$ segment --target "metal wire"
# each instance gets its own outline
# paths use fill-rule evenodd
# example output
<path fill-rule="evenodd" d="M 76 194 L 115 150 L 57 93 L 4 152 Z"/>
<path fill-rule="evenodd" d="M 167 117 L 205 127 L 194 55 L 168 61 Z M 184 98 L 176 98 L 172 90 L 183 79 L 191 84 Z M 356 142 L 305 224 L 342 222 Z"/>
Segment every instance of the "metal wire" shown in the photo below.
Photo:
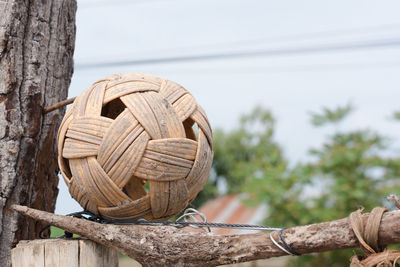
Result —
<path fill-rule="evenodd" d="M 198 215 L 201 219 L 203 223 L 207 223 L 207 219 L 206 216 L 195 209 L 193 208 L 189 208 L 184 211 L 184 213 L 175 221 L 178 222 L 179 222 L 183 220 L 185 222 L 189 222 L 189 218 L 193 220 L 195 222 L 199 222 L 195 215 Z M 211 231 L 210 227 L 206 226 L 204 230 L 206 232 L 211 232 Z M 192 227 L 197 228 L 201 228 L 201 226 L 197 226 L 193 225 Z"/>
<path fill-rule="evenodd" d="M 293 255 L 293 256 L 296 254 L 293 254 L 282 246 L 274 239 L 272 235 L 273 233 L 272 231 L 269 235 L 270 239 L 276 247 L 277 247 L 289 255 Z"/>
<path fill-rule="evenodd" d="M 300 256 L 300 254 L 295 251 L 286 241 L 285 238 L 284 238 L 282 233 L 284 229 L 282 229 L 279 231 L 279 235 L 281 240 L 286 247 L 288 251 L 289 251 L 291 255 Z"/>
<path fill-rule="evenodd" d="M 144 219 L 134 220 L 109 220 L 100 218 L 91 212 L 85 211 L 73 213 L 66 215 L 97 222 L 103 224 L 128 225 L 158 226 L 172 226 L 178 228 L 190 227 L 197 228 L 202 228 L 206 227 L 210 231 L 212 230 L 208 228 L 228 228 L 232 229 L 253 230 L 278 231 L 283 228 L 280 228 L 268 226 L 247 224 L 235 224 L 219 223 L 207 222 L 205 215 L 192 208 L 188 208 L 175 222 L 169 221 L 149 221 Z M 199 221 L 195 216 L 197 215 L 204 221 Z M 189 221 L 189 218 L 193 220 L 195 221 Z"/>

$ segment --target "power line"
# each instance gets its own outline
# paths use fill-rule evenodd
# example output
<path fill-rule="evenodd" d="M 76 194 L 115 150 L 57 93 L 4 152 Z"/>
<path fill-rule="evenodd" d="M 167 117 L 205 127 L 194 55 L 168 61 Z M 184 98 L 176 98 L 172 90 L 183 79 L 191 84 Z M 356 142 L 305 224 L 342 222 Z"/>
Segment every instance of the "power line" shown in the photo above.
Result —
<path fill-rule="evenodd" d="M 348 29 L 339 29 L 296 34 L 292 35 L 285 35 L 263 38 L 265 37 L 246 40 L 241 40 L 234 42 L 222 43 L 218 43 L 201 45 L 194 47 L 180 47 L 175 49 L 179 51 L 189 49 L 214 48 L 217 46 L 223 47 L 235 45 L 244 45 L 249 44 L 253 45 L 257 43 L 261 43 L 265 42 L 272 43 L 286 41 L 298 41 L 301 39 L 312 39 L 324 37 L 331 37 L 347 35 L 362 34 L 374 32 L 378 31 L 380 34 L 384 32 L 396 30 L 396 31 L 400 31 L 400 23 L 389 23 L 391 24 L 372 25 L 370 26 L 356 27 Z M 111 2 L 107 0 L 98 0 L 96 1 L 81 2 L 84 4 L 79 8 L 94 8 L 110 6 L 111 7 L 120 6 L 124 6 L 132 4 L 153 3 L 162 2 L 164 3 L 169 1 L 161 0 L 128 0 L 122 0 L 118 1 L 118 0 Z"/>
<path fill-rule="evenodd" d="M 120 1 L 115 0 L 113 1 L 106 0 L 104 1 L 79 1 L 78 4 L 78 9 L 98 8 L 101 7 L 109 7 L 124 6 L 134 4 L 144 4 L 162 2 L 167 2 L 164 0 L 145 0 L 139 1 L 141 0 L 131 1 L 133 0 L 125 1 L 124 0 Z"/>
<path fill-rule="evenodd" d="M 211 74 L 256 74 L 271 73 L 275 73 L 302 72 L 315 71 L 348 70 L 356 70 L 391 68 L 400 68 L 400 61 L 386 62 L 381 62 L 359 62 L 343 64 L 321 64 L 286 66 L 275 66 L 271 67 L 267 66 L 253 66 L 249 67 L 233 68 L 214 67 L 206 68 L 188 68 L 182 69 L 176 68 L 160 69 L 159 72 L 164 73 L 190 73 Z"/>
<path fill-rule="evenodd" d="M 179 47 L 167 50 L 160 50 L 157 52 L 162 52 L 171 53 L 172 51 L 197 50 L 207 48 L 225 47 L 229 46 L 246 45 L 259 45 L 268 41 L 268 44 L 285 41 L 294 41 L 314 39 L 324 37 L 333 37 L 349 35 L 364 34 L 378 31 L 380 34 L 395 30 L 400 31 L 400 23 L 391 23 L 387 24 L 375 25 L 342 29 L 312 32 L 289 35 L 285 35 L 270 37 L 265 37 L 247 40 L 239 40 L 235 42 L 230 42 L 198 45 L 195 47 Z M 103 0 L 99 0 L 95 1 L 89 1 L 83 6 L 84 8 L 93 7 L 129 5 L 130 4 L 136 4 L 158 2 L 165 2 L 165 0 L 132 0 L 126 1 L 122 0 L 118 1 L 118 0 L 112 2 Z M 85 4 L 85 2 L 81 1 L 80 2 Z M 152 50 L 147 52 L 153 52 Z"/>
<path fill-rule="evenodd" d="M 220 60 L 227 59 L 236 59 L 254 57 L 260 57 L 292 55 L 308 54 L 326 52 L 345 51 L 369 49 L 396 47 L 400 46 L 400 38 L 394 38 L 390 39 L 384 39 L 358 42 L 334 44 L 329 45 L 309 46 L 278 49 L 274 49 L 232 52 L 228 53 L 213 53 L 197 55 L 179 56 L 155 58 L 139 59 L 104 62 L 97 62 L 76 64 L 76 69 L 88 69 L 119 66 L 142 65 L 174 63 L 180 63 L 198 61 Z"/>
<path fill-rule="evenodd" d="M 383 25 L 378 25 L 366 27 L 358 27 L 347 29 L 340 29 L 325 31 L 321 31 L 278 36 L 262 38 L 244 40 L 240 40 L 233 42 L 226 42 L 212 43 L 187 47 L 178 47 L 166 50 L 166 49 L 156 51 L 159 53 L 167 53 L 169 54 L 175 51 L 183 52 L 181 51 L 191 51 L 196 50 L 196 51 L 213 48 L 215 50 L 217 47 L 226 49 L 226 47 L 231 47 L 243 45 L 250 45 L 254 46 L 268 44 L 294 41 L 298 42 L 302 40 L 308 40 L 312 39 L 338 37 L 349 35 L 353 36 L 359 34 L 363 34 L 367 33 L 370 34 L 377 31 L 381 34 L 390 31 L 397 30 L 400 34 L 400 24 L 381 24 Z M 145 50 L 140 53 L 142 54 L 146 53 L 154 53 L 154 51 Z M 368 36 L 370 38 L 374 36 Z M 249 49 L 250 47 L 245 48 Z"/>
<path fill-rule="evenodd" d="M 269 43 L 273 43 L 285 41 L 297 41 L 307 39 L 314 39 L 324 37 L 335 37 L 348 35 L 363 34 L 367 33 L 369 34 L 377 31 L 381 34 L 385 31 L 394 31 L 400 32 L 400 24 L 384 24 L 380 25 L 377 25 L 365 27 L 358 27 L 347 29 L 340 29 L 302 33 L 290 35 L 285 35 L 270 37 L 253 39 L 249 40 L 240 40 L 235 42 L 227 43 L 217 43 L 198 46 L 195 48 L 200 48 L 220 46 L 239 45 L 248 44 L 263 43 L 267 42 Z"/>

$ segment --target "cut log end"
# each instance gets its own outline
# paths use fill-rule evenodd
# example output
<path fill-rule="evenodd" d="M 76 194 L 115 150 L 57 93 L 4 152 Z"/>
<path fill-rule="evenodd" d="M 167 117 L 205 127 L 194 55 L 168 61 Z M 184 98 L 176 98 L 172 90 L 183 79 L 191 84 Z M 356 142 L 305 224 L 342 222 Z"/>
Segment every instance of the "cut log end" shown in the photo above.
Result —
<path fill-rule="evenodd" d="M 90 240 L 84 239 L 76 239 L 72 240 L 60 239 L 44 239 L 42 240 L 20 241 L 14 249 L 12 249 L 12 267 L 39 266 L 63 266 L 74 267 L 87 266 L 110 267 L 118 267 L 118 254 L 116 250 L 105 246 L 100 245 Z"/>

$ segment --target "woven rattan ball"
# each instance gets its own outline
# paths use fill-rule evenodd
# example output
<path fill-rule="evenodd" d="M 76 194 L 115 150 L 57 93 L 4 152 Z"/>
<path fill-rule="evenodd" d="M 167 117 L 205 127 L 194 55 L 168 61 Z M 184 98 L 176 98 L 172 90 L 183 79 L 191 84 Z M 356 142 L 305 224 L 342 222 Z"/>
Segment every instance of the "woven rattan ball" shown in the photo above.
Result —
<path fill-rule="evenodd" d="M 72 106 L 67 112 L 62 122 L 58 135 L 59 166 L 73 198 L 77 200 L 84 209 L 107 219 L 164 219 L 175 215 L 181 211 L 191 202 L 206 183 L 212 162 L 212 132 L 205 113 L 188 91 L 177 83 L 146 74 L 133 73 L 129 74 L 118 74 L 99 80 L 77 97 Z"/>

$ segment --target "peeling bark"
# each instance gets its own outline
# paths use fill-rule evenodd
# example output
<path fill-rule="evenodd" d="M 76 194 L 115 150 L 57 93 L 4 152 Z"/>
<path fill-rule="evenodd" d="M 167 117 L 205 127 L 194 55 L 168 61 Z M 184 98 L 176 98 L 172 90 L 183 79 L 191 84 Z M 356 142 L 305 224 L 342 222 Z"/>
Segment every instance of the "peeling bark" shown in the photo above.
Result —
<path fill-rule="evenodd" d="M 58 215 L 21 206 L 13 205 L 13 209 L 25 215 L 83 236 L 99 243 L 116 249 L 141 263 L 144 267 L 149 266 L 214 266 L 287 255 L 272 243 L 267 233 L 260 233 L 240 235 L 217 235 L 210 233 L 196 233 L 183 231 L 172 227 L 158 226 L 106 225 L 76 218 Z M 303 254 L 358 247 L 359 243 L 350 225 L 348 217 L 340 220 L 290 228 L 283 231 L 284 238 L 296 252 Z M 382 246 L 390 244 L 400 243 L 400 210 L 383 213 L 379 231 L 379 244 Z M 369 215 L 367 213 L 361 216 L 365 224 Z M 275 240 L 279 240 L 278 233 L 274 233 Z"/>
<path fill-rule="evenodd" d="M 57 129 L 64 113 L 65 109 L 58 110 L 46 115 L 42 113 L 44 107 L 55 103 L 66 98 L 73 70 L 73 56 L 75 37 L 75 23 L 76 1 L 51 0 L 35 1 L 28 1 L 7 0 L 0 2 L 0 266 L 7 266 L 10 262 L 10 249 L 18 240 L 36 238 L 43 225 L 33 220 L 18 216 L 9 209 L 10 205 L 17 203 L 54 212 L 58 183 L 56 157 L 54 142 Z"/>

